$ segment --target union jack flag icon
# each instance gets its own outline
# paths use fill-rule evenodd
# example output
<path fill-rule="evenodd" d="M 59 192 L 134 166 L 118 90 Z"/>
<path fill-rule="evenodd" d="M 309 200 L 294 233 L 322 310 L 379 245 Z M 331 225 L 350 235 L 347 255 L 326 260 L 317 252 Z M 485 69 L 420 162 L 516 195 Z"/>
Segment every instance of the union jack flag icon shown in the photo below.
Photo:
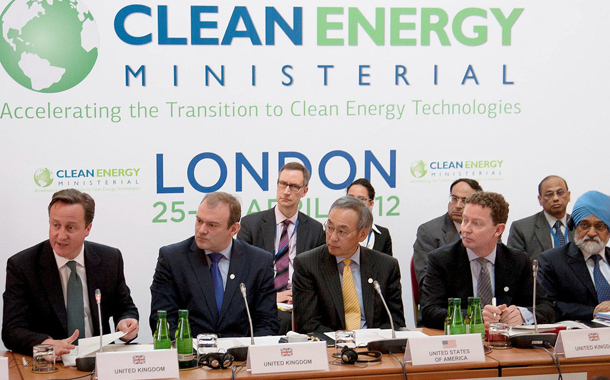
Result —
<path fill-rule="evenodd" d="M 293 351 L 292 348 L 281 348 L 280 353 L 281 351 L 281 356 L 291 356 L 293 355 Z"/>
<path fill-rule="evenodd" d="M 144 364 L 146 363 L 145 356 L 146 355 L 134 355 L 133 358 L 133 364 Z"/>
<path fill-rule="evenodd" d="M 588 336 L 590 341 L 598 341 L 600 340 L 599 335 L 599 333 L 589 333 Z"/>

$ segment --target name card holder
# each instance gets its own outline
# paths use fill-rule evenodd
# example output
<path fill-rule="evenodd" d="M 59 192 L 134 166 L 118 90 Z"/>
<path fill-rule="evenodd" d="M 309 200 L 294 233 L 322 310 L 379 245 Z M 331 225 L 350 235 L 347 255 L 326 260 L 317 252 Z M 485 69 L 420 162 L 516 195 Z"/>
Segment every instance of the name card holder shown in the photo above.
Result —
<path fill-rule="evenodd" d="M 610 355 L 610 328 L 593 328 L 591 329 L 582 329 L 564 330 L 560 331 L 555 347 L 557 354 L 564 354 L 566 358 L 572 358 L 598 356 Z"/>
<path fill-rule="evenodd" d="M 96 353 L 96 371 L 99 380 L 115 380 L 174 379 L 179 377 L 177 350 L 173 349 L 164 349 L 160 350 L 111 352 Z"/>
<path fill-rule="evenodd" d="M 480 334 L 466 334 L 462 335 L 452 335 L 421 337 L 413 337 L 408 339 L 404 357 L 404 362 L 412 362 L 412 366 L 460 363 L 485 362 L 485 358 L 483 344 Z"/>
<path fill-rule="evenodd" d="M 8 358 L 6 357 L 0 357 L 0 380 L 9 380 L 9 375 Z"/>
<path fill-rule="evenodd" d="M 252 374 L 261 374 L 285 372 L 310 371 L 323 370 L 328 371 L 329 369 L 327 346 L 326 342 L 303 342 L 301 343 L 293 343 L 269 345 L 252 345 L 249 347 L 248 360 L 248 365 L 251 370 Z"/>

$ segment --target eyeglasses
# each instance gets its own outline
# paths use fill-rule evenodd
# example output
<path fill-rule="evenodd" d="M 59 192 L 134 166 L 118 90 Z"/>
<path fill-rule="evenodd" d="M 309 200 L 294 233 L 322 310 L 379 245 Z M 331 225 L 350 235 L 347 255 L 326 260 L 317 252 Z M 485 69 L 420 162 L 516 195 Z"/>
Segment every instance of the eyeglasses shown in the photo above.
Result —
<path fill-rule="evenodd" d="M 282 189 L 286 189 L 288 187 L 290 188 L 291 192 L 297 192 L 299 191 L 307 185 L 303 184 L 305 185 L 290 184 L 286 182 L 278 180 L 277 185 L 278 188 L 284 190 Z"/>
<path fill-rule="evenodd" d="M 608 230 L 608 226 L 604 223 L 598 223 L 592 224 L 586 221 L 582 221 L 577 225 L 577 229 L 584 232 L 585 231 L 589 231 L 592 226 L 595 230 L 595 231 L 600 233 L 607 232 Z"/>
<path fill-rule="evenodd" d="M 355 231 L 357 230 L 354 230 L 350 231 L 346 229 L 342 228 L 337 229 L 334 227 L 329 226 L 327 222 L 324 222 L 324 227 L 326 234 L 330 236 L 334 233 L 335 233 L 341 238 L 345 238 Z"/>
<path fill-rule="evenodd" d="M 466 203 L 466 199 L 465 197 L 461 198 L 451 194 L 449 198 L 451 203 L 457 203 L 461 201 L 464 205 Z"/>
<path fill-rule="evenodd" d="M 356 196 L 350 195 L 348 196 L 353 197 L 363 202 L 373 201 L 371 200 L 373 199 L 369 199 L 361 196 Z"/>
<path fill-rule="evenodd" d="M 551 191 L 549 191 L 545 192 L 542 196 L 545 200 L 549 200 L 553 199 L 555 195 L 560 198 L 566 197 L 568 193 L 567 191 L 563 189 L 560 189 L 555 192 Z"/>

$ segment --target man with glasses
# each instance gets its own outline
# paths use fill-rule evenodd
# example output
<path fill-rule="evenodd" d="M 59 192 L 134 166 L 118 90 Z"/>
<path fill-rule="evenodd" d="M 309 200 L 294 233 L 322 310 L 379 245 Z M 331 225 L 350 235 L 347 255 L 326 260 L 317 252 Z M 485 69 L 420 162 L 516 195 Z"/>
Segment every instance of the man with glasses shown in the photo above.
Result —
<path fill-rule="evenodd" d="M 567 206 L 570 201 L 570 194 L 566 181 L 559 176 L 551 175 L 543 179 L 538 186 L 538 200 L 543 210 L 529 217 L 513 222 L 509 234 L 507 245 L 527 253 L 531 260 L 536 259 L 542 252 L 552 248 L 562 246 L 573 239 L 574 233 L 566 228 L 570 214 L 566 213 Z"/>
<path fill-rule="evenodd" d="M 610 311 L 610 249 L 606 246 L 610 237 L 610 196 L 596 191 L 588 191 L 575 201 L 569 228 L 575 229 L 574 239 L 562 246 L 543 252 L 539 257 L 540 269 L 539 282 L 555 305 L 557 320 L 579 320 L 588 321 L 594 318 L 594 313 Z"/>
<path fill-rule="evenodd" d="M 456 180 L 451 184 L 448 207 L 448 212 L 419 226 L 415 243 L 413 247 L 414 251 L 413 257 L 415 270 L 418 283 L 421 287 L 423 277 L 426 272 L 427 260 L 428 254 L 439 247 L 456 242 L 460 239 L 459 231 L 465 204 L 465 199 L 468 195 L 483 190 L 476 180 L 465 178 L 461 178 Z"/>
<path fill-rule="evenodd" d="M 392 256 L 392 240 L 388 229 L 377 224 L 373 224 L 370 232 L 366 239 L 361 242 L 362 246 L 382 252 Z M 347 188 L 347 195 L 357 198 L 363 202 L 372 210 L 375 202 L 375 190 L 369 180 L 365 178 L 360 178 L 351 183 Z"/>
<path fill-rule="evenodd" d="M 292 286 L 293 262 L 296 255 L 324 244 L 325 238 L 323 227 L 319 222 L 299 211 L 299 202 L 307 194 L 310 175 L 308 170 L 301 163 L 291 162 L 284 165 L 280 170 L 277 183 L 277 206 L 271 209 L 244 216 L 241 221 L 241 228 L 237 235 L 238 239 L 263 249 L 273 254 L 275 259 L 275 282 L 278 303 L 292 303 Z M 292 329 L 292 315 L 288 312 L 280 310 L 278 314 L 280 322 L 280 335 Z"/>
<path fill-rule="evenodd" d="M 360 242 L 366 238 L 371 228 L 373 217 L 369 208 L 361 201 L 345 195 L 332 204 L 326 224 L 326 244 L 297 256 L 294 261 L 293 291 L 294 295 L 294 314 L 297 331 L 302 333 L 360 329 L 365 328 L 390 328 L 390 321 L 382 301 L 374 287 L 374 281 L 378 282 L 391 314 L 395 328 L 405 326 L 402 298 L 400 267 L 397 260 L 390 256 L 361 246 Z"/>

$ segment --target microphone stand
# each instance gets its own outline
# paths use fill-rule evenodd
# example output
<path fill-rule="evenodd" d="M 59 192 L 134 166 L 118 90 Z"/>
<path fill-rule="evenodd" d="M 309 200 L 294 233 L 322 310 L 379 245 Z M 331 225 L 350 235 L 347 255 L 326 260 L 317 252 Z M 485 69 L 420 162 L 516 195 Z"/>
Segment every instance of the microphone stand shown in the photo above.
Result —
<path fill-rule="evenodd" d="M 379 351 L 385 354 L 394 353 L 405 352 L 407 342 L 407 338 L 398 338 L 397 340 L 392 316 L 382 293 L 379 283 L 375 280 L 373 283 L 374 288 L 379 295 L 386 310 L 390 323 L 392 334 L 392 339 L 386 339 L 368 342 L 367 346 L 368 350 L 375 351 Z"/>

